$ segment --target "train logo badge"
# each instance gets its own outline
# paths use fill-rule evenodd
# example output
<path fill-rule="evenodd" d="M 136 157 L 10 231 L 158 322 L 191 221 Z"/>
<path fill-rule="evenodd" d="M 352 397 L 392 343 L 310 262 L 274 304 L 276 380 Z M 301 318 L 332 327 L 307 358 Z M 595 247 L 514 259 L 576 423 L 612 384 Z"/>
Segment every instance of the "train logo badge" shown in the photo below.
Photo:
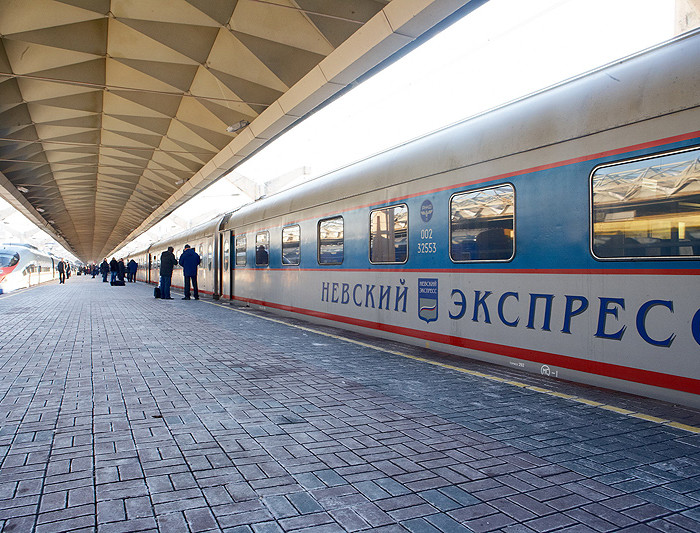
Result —
<path fill-rule="evenodd" d="M 433 215 L 434 209 L 432 202 L 427 199 L 421 204 L 420 213 L 421 219 L 426 223 L 430 221 Z"/>
<path fill-rule="evenodd" d="M 437 320 L 438 316 L 438 279 L 432 278 L 418 278 L 418 315 L 420 319 L 426 321 L 426 323 Z"/>

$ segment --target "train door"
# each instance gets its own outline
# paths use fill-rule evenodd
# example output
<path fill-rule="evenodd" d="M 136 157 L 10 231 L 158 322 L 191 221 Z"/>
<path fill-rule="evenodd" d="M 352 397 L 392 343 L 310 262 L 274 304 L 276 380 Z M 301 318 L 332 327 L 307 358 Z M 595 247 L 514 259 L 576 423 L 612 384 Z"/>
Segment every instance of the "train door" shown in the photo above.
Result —
<path fill-rule="evenodd" d="M 231 260 L 232 240 L 232 231 L 225 231 L 220 233 L 221 260 L 219 264 L 220 280 L 220 294 L 222 298 L 230 300 L 232 295 L 233 269 L 233 261 Z"/>
<path fill-rule="evenodd" d="M 229 255 L 229 267 L 227 271 L 228 285 L 228 289 L 227 293 L 230 301 L 233 301 L 235 272 L 234 271 L 235 268 L 234 251 L 235 250 L 234 245 L 235 240 L 233 231 L 229 231 L 227 240 L 228 244 Z"/>
<path fill-rule="evenodd" d="M 218 238 L 215 237 L 215 255 L 216 259 L 215 262 L 214 283 L 215 287 L 214 294 L 214 299 L 219 299 L 223 294 L 222 290 L 223 288 L 223 278 L 224 274 L 223 267 L 223 233 L 220 232 L 216 234 Z"/>
<path fill-rule="evenodd" d="M 221 280 L 222 276 L 222 267 L 223 259 L 222 255 L 223 247 L 222 248 L 223 237 L 221 233 L 217 232 L 213 235 L 214 251 L 213 282 L 213 299 L 218 300 L 222 294 L 222 284 Z"/>
<path fill-rule="evenodd" d="M 216 290 L 215 281 L 213 277 L 214 272 L 213 272 L 215 245 L 216 243 L 215 236 L 212 236 L 207 248 L 207 281 L 211 284 L 212 292 L 213 294 Z"/>
<path fill-rule="evenodd" d="M 200 268 L 197 269 L 198 282 L 198 286 L 204 288 L 206 287 L 206 271 L 207 263 L 206 265 L 207 258 L 205 252 L 204 244 L 200 242 L 197 246 L 198 246 L 198 254 L 200 257 Z"/>
<path fill-rule="evenodd" d="M 157 259 L 156 254 L 152 254 L 151 256 L 152 260 L 151 267 L 151 281 L 157 284 L 159 283 L 158 269 L 159 267 Z"/>

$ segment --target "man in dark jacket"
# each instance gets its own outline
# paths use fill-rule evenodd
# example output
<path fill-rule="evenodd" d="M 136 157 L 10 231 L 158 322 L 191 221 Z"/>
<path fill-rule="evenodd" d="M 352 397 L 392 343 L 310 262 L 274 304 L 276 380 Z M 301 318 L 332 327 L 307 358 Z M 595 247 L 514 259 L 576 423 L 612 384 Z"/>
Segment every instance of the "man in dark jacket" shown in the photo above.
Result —
<path fill-rule="evenodd" d="M 123 258 L 118 261 L 118 277 L 119 281 L 123 282 L 125 281 L 126 267 L 125 263 Z"/>
<path fill-rule="evenodd" d="M 99 269 L 103 279 L 103 282 L 107 282 L 107 279 L 110 269 L 109 263 L 107 261 L 105 257 L 103 261 L 100 265 Z"/>
<path fill-rule="evenodd" d="M 179 260 L 179 264 L 183 267 L 184 283 L 184 287 L 185 295 L 183 300 L 190 300 L 190 283 L 192 284 L 194 295 L 194 299 L 198 301 L 197 268 L 201 261 L 200 256 L 187 243 Z"/>
<path fill-rule="evenodd" d="M 58 263 L 56 267 L 59 274 L 59 284 L 64 284 L 66 279 L 65 270 L 65 266 L 66 264 L 62 258 Z"/>
<path fill-rule="evenodd" d="M 170 294 L 171 281 L 173 269 L 178 263 L 173 251 L 175 250 L 171 245 L 167 250 L 162 252 L 160 259 L 160 281 L 161 299 L 173 299 Z"/>
<path fill-rule="evenodd" d="M 113 257 L 109 264 L 110 268 L 110 277 L 111 275 L 110 281 L 112 285 L 118 278 L 119 270 L 119 265 L 117 260 Z"/>

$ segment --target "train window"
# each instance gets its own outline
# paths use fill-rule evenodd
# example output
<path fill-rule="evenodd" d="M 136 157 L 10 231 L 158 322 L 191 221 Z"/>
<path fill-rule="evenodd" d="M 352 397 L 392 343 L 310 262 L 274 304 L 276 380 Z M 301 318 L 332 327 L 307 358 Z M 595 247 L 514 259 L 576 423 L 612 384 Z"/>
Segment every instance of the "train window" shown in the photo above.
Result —
<path fill-rule="evenodd" d="M 344 219 L 340 216 L 330 218 L 318 221 L 318 264 L 342 264 L 344 257 Z"/>
<path fill-rule="evenodd" d="M 235 238 L 235 242 L 236 266 L 245 266 L 247 262 L 247 240 L 246 235 L 240 235 Z"/>
<path fill-rule="evenodd" d="M 226 239 L 223 243 L 223 270 L 228 270 L 229 268 L 229 260 L 230 244 L 228 239 Z"/>
<path fill-rule="evenodd" d="M 212 253 L 212 246 L 210 243 L 208 247 L 207 260 L 207 267 L 209 271 L 211 271 L 213 262 Z"/>
<path fill-rule="evenodd" d="M 591 176 L 592 212 L 592 251 L 595 256 L 602 259 L 651 258 L 679 258 L 696 257 L 700 255 L 700 148 L 597 168 Z"/>
<path fill-rule="evenodd" d="M 0 268 L 12 267 L 16 265 L 19 261 L 20 257 L 18 253 L 4 252 L 0 252 Z"/>
<path fill-rule="evenodd" d="M 263 231 L 256 234 L 255 253 L 255 264 L 259 266 L 267 266 L 269 263 L 269 239 L 270 239 L 268 231 Z"/>
<path fill-rule="evenodd" d="M 406 263 L 408 254 L 408 210 L 405 204 L 370 211 L 370 263 Z"/>
<path fill-rule="evenodd" d="M 282 265 L 300 265 L 300 225 L 293 225 L 282 228 Z"/>
<path fill-rule="evenodd" d="M 450 201 L 450 257 L 455 262 L 478 261 L 503 261 L 512 259 L 514 252 L 514 189 L 512 185 L 507 184 L 499 186 L 470 191 L 453 195 Z"/>

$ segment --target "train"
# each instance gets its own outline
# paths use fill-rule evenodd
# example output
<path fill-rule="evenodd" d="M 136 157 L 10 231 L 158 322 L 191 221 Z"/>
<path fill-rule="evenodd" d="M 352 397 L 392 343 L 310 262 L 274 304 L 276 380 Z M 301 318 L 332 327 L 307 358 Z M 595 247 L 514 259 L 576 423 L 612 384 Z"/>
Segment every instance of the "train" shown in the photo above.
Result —
<path fill-rule="evenodd" d="M 191 230 L 164 239 L 131 256 L 140 264 L 138 280 L 157 284 L 160 253 L 171 245 L 179 256 L 185 244 L 193 246 L 202 258 L 198 276 L 200 291 L 215 298 L 538 374 L 546 379 L 572 381 L 700 408 L 700 128 L 700 32 L 693 31 L 657 46 L 330 172 L 301 186 L 253 202 Z M 183 286 L 181 269 L 174 272 L 172 286 Z"/>
<path fill-rule="evenodd" d="M 59 260 L 31 245 L 27 244 L 6 243 L 0 245 L 0 294 L 7 293 L 22 288 L 26 288 L 59 278 L 56 268 Z"/>

